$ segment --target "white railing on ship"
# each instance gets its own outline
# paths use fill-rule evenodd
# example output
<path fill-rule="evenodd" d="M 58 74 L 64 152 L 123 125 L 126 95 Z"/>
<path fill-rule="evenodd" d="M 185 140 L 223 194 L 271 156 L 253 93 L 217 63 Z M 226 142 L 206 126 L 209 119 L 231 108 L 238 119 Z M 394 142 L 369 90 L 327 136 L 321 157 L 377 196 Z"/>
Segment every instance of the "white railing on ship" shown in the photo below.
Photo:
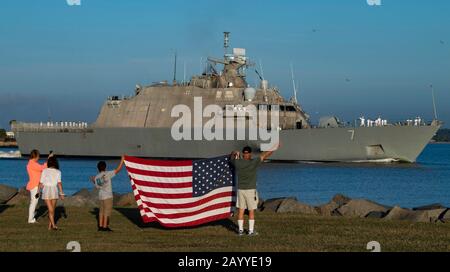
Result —
<path fill-rule="evenodd" d="M 83 122 L 77 121 L 79 122 L 63 121 L 65 122 L 60 121 L 62 122 L 50 122 L 28 123 L 23 123 L 19 122 L 13 123 L 11 125 L 12 130 L 15 131 L 29 131 L 50 130 L 82 130 L 90 128 L 87 122 Z"/>
<path fill-rule="evenodd" d="M 413 119 L 409 119 L 404 121 L 398 121 L 388 122 L 388 120 L 382 119 L 378 119 L 374 120 L 368 119 L 365 120 L 360 118 L 360 119 L 350 122 L 344 123 L 344 126 L 351 127 L 375 127 L 396 126 L 427 126 L 431 124 L 420 118 Z"/>
<path fill-rule="evenodd" d="M 411 126 L 416 127 L 427 126 L 432 125 L 439 121 L 436 120 L 432 122 L 427 122 L 423 119 L 419 117 L 415 119 L 410 119 L 403 121 L 397 121 L 389 122 L 388 120 L 382 119 L 371 120 L 371 119 L 361 119 L 354 120 L 350 122 L 343 121 L 339 121 L 336 127 L 352 128 L 363 127 L 377 127 L 400 126 Z M 312 127 L 317 128 L 324 128 L 322 127 L 313 125 Z"/>

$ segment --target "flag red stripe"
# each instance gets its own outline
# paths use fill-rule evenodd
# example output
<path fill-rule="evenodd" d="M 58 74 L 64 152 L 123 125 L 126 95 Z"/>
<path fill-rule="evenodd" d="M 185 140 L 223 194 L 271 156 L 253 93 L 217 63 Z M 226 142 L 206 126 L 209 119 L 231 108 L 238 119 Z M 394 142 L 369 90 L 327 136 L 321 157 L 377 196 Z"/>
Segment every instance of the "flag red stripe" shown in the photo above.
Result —
<path fill-rule="evenodd" d="M 139 210 L 144 210 L 145 213 L 151 213 L 155 214 L 152 212 L 151 212 L 149 208 L 148 207 L 144 207 L 144 205 L 140 205 L 138 206 Z M 233 207 L 236 205 L 236 202 L 234 201 L 230 202 L 227 202 L 228 206 Z M 136 200 L 140 199 L 139 196 L 135 196 Z M 154 207 L 153 205 L 150 207 Z"/>
<path fill-rule="evenodd" d="M 146 192 L 139 190 L 138 189 L 139 194 L 143 196 L 145 196 L 151 198 L 171 199 L 188 198 L 192 198 L 193 196 L 193 194 L 192 193 L 188 193 L 170 194 L 156 193 L 150 192 Z"/>
<path fill-rule="evenodd" d="M 217 198 L 235 196 L 235 193 L 230 191 L 231 192 L 225 192 L 214 195 L 211 196 L 195 202 L 179 204 L 166 204 L 149 202 L 142 200 L 142 203 L 144 203 L 148 206 L 157 208 L 158 209 L 179 209 L 192 208 L 206 203 Z"/>
<path fill-rule="evenodd" d="M 173 160 L 155 160 L 143 159 L 134 157 L 126 156 L 125 159 L 126 161 L 138 164 L 156 166 L 191 166 L 192 164 L 192 160 L 185 160 L 181 161 Z"/>
<path fill-rule="evenodd" d="M 182 213 L 182 212 L 172 214 L 156 213 L 152 212 L 149 208 L 144 208 L 145 213 L 152 213 L 158 218 L 163 219 L 176 219 L 185 217 L 194 216 L 200 214 L 204 212 L 210 211 L 222 208 L 230 207 L 230 203 L 228 202 L 226 203 L 220 203 L 214 204 L 204 208 L 197 211 L 190 212 L 186 212 Z"/>
<path fill-rule="evenodd" d="M 174 189 L 177 188 L 181 188 L 192 187 L 192 182 L 174 183 L 169 183 L 155 182 L 143 181 L 135 179 L 133 179 L 134 183 L 139 186 L 146 187 L 165 188 L 170 188 Z"/>
<path fill-rule="evenodd" d="M 203 224 L 223 219 L 226 219 L 230 217 L 231 213 L 227 212 L 227 213 L 220 214 L 208 217 L 207 217 L 197 220 L 181 223 L 164 223 L 159 220 L 156 218 L 148 217 L 147 215 L 143 215 L 142 218 L 144 222 L 144 223 L 148 223 L 156 221 L 158 221 L 162 226 L 170 228 L 181 227 L 192 227 Z"/>
<path fill-rule="evenodd" d="M 144 214 L 144 215 L 141 216 L 142 219 L 144 223 L 149 223 L 157 221 L 156 218 L 152 217 L 150 217 Z"/>
<path fill-rule="evenodd" d="M 187 177 L 192 176 L 192 171 L 178 172 L 166 172 L 152 171 L 139 169 L 128 167 L 127 168 L 128 172 L 130 173 L 147 176 L 164 177 L 168 178 L 171 177 L 175 177 L 173 178 L 180 177 Z"/>

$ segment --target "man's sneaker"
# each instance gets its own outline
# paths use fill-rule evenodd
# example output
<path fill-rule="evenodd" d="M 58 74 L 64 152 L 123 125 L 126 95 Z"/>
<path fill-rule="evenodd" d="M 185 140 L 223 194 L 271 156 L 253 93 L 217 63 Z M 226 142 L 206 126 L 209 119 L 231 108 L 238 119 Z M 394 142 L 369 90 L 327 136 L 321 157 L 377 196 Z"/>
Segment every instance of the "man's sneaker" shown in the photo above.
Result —
<path fill-rule="evenodd" d="M 250 233 L 249 231 L 248 236 L 257 236 L 259 233 L 255 231 L 251 232 Z"/>
<path fill-rule="evenodd" d="M 244 235 L 244 231 L 243 230 L 239 230 L 238 233 L 239 236 L 243 236 Z"/>
<path fill-rule="evenodd" d="M 28 221 L 29 224 L 32 224 L 37 223 L 36 219 L 33 218 L 31 221 Z"/>

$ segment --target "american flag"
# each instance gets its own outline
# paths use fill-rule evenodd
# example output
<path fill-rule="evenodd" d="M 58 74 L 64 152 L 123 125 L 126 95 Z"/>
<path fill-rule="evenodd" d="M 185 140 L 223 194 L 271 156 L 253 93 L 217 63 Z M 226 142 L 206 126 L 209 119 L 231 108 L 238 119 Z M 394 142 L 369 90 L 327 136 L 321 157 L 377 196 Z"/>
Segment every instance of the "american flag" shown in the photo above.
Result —
<path fill-rule="evenodd" d="M 157 221 L 163 226 L 173 228 L 194 226 L 230 217 L 235 205 L 234 176 L 229 160 L 229 156 L 225 156 L 202 160 L 186 160 L 182 161 L 166 160 L 151 160 L 125 156 L 125 163 L 130 179 L 134 194 L 142 219 L 145 223 Z"/>

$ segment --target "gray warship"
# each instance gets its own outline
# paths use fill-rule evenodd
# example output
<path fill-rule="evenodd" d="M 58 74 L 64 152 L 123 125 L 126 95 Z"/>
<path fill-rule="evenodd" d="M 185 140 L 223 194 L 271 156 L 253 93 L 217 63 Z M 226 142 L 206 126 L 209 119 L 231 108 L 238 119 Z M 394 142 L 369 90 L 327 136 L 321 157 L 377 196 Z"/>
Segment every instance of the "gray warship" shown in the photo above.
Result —
<path fill-rule="evenodd" d="M 229 53 L 229 32 L 224 32 L 224 59 L 208 58 L 208 65 L 202 74 L 194 76 L 187 82 L 177 82 L 176 78 L 170 83 L 164 81 L 143 87 L 137 84 L 133 95 L 127 97 L 111 96 L 105 101 L 95 122 L 90 124 L 76 121 L 30 123 L 19 121 L 11 121 L 11 128 L 15 134 L 20 152 L 26 156 L 33 149 L 39 149 L 43 155 L 51 151 L 62 156 L 75 156 L 114 157 L 126 154 L 139 157 L 189 159 L 213 157 L 228 154 L 233 150 L 239 150 L 247 144 L 260 152 L 262 140 L 246 138 L 237 140 L 176 139 L 172 137 L 172 126 L 177 119 L 170 112 L 177 105 L 185 105 L 189 108 L 194 108 L 195 98 L 201 97 L 203 105 L 217 105 L 224 109 L 239 110 L 253 104 L 258 112 L 265 111 L 270 116 L 271 107 L 277 106 L 278 127 L 268 128 L 277 130 L 282 144 L 278 151 L 273 154 L 270 160 L 281 161 L 343 162 L 385 162 L 389 161 L 414 162 L 440 127 L 442 123 L 436 119 L 427 124 L 419 118 L 403 122 L 389 123 L 385 120 L 378 119 L 374 121 L 361 119 L 360 123 L 342 124 L 337 117 L 321 118 L 319 125 L 313 125 L 308 114 L 302 108 L 295 97 L 286 100 L 277 88 L 272 86 L 254 69 L 260 80 L 260 85 L 253 88 L 246 83 L 246 74 L 254 65 L 246 55 L 245 49 L 235 48 Z M 205 124 L 206 119 L 202 118 L 201 124 Z"/>

